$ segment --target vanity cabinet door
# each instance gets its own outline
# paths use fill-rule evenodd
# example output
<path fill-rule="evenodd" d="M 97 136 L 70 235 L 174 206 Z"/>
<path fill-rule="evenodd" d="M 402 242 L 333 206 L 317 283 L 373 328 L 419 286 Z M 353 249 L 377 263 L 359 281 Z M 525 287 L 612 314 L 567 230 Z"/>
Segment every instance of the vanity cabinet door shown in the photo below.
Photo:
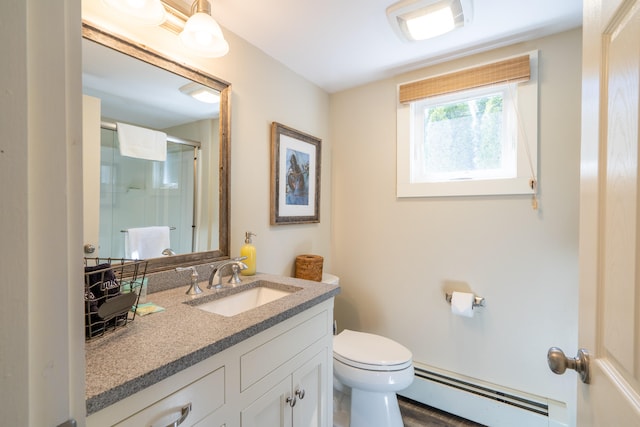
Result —
<path fill-rule="evenodd" d="M 324 427 L 329 425 L 329 421 L 326 417 L 326 392 L 327 356 L 327 349 L 325 348 L 297 369 L 290 375 L 256 400 L 248 407 L 241 412 L 241 427 L 289 427 Z"/>
<path fill-rule="evenodd" d="M 292 408 L 290 404 L 287 400 L 292 398 L 291 387 L 291 377 L 287 377 L 255 401 L 241 412 L 241 427 L 292 427 Z"/>
<path fill-rule="evenodd" d="M 293 427 L 323 427 L 329 425 L 329 420 L 325 419 L 327 411 L 325 409 L 328 403 L 325 398 L 327 389 L 330 385 L 326 384 L 327 372 L 327 350 L 326 348 L 293 373 L 292 377 L 293 393 L 297 400 L 293 410 Z"/>

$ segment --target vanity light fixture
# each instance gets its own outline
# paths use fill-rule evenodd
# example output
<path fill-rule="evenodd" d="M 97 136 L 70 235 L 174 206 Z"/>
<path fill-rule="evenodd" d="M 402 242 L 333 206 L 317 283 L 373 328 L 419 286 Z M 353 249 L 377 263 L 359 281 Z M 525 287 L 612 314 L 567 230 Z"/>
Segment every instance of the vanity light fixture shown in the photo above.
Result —
<path fill-rule="evenodd" d="M 220 96 L 218 92 L 212 89 L 195 82 L 191 82 L 179 88 L 181 92 L 194 98 L 204 103 L 215 104 L 220 102 Z"/>
<path fill-rule="evenodd" d="M 386 12 L 391 26 L 400 38 L 406 41 L 420 41 L 441 35 L 468 24 L 471 22 L 472 10 L 471 0 L 403 0 L 388 7 Z"/>
<path fill-rule="evenodd" d="M 195 0 L 192 5 L 191 10 L 191 14 L 179 36 L 183 44 L 200 56 L 207 57 L 218 57 L 226 55 L 229 50 L 229 46 L 223 35 L 220 27 L 211 15 L 211 10 L 209 0 Z"/>
<path fill-rule="evenodd" d="M 102 0 L 106 5 L 129 17 L 134 18 L 139 23 L 149 25 L 160 25 L 166 20 L 166 12 L 161 0 Z"/>

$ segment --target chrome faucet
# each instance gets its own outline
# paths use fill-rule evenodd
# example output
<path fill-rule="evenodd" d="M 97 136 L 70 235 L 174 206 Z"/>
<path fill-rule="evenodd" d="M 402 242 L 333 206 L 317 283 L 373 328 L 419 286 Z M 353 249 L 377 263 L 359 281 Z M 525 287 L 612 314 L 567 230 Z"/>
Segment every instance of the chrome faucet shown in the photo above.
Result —
<path fill-rule="evenodd" d="M 235 285 L 241 283 L 242 281 L 239 276 L 239 272 L 248 268 L 246 264 L 241 261 L 247 258 L 245 257 L 240 257 L 221 263 L 216 266 L 212 266 L 213 269 L 209 278 L 209 283 L 207 287 L 209 289 L 218 289 L 222 288 L 222 271 L 225 267 L 230 266 L 232 271 L 232 275 L 228 281 L 228 283 Z M 215 286 L 213 282 L 217 282 Z"/>
<path fill-rule="evenodd" d="M 177 267 L 175 271 L 180 271 L 191 270 L 191 284 L 186 293 L 188 295 L 197 295 L 203 292 L 198 284 L 198 273 L 194 265 L 189 267 Z"/>

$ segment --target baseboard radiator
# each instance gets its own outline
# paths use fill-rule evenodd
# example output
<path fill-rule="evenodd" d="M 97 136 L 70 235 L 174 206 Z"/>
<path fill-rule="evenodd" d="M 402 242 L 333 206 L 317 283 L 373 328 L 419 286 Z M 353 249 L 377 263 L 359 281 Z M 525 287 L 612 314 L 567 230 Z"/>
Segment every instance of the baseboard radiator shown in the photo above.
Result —
<path fill-rule="evenodd" d="M 453 373 L 415 363 L 415 379 L 411 387 L 400 394 L 408 398 L 482 424 L 494 427 L 508 426 L 531 427 L 567 426 L 566 405 L 561 402 L 498 386 Z"/>

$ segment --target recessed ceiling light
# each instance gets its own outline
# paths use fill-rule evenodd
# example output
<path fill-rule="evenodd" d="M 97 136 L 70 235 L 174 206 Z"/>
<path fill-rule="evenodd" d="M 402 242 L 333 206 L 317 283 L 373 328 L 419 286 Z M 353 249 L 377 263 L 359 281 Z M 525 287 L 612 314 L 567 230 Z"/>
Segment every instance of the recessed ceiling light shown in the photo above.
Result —
<path fill-rule="evenodd" d="M 387 8 L 387 15 L 391 25 L 400 38 L 406 41 L 417 41 L 435 37 L 446 33 L 471 22 L 472 11 L 471 0 L 403 0 Z"/>

